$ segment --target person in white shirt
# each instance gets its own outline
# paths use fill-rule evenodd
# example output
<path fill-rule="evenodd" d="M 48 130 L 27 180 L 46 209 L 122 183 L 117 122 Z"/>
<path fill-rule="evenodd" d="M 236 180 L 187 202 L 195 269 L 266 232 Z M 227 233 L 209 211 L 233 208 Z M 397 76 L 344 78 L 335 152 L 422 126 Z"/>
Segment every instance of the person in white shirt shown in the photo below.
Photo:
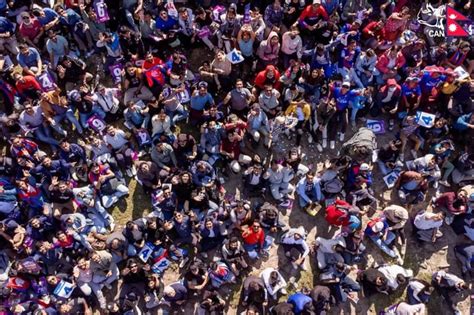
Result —
<path fill-rule="evenodd" d="M 378 268 L 377 268 L 388 280 L 388 285 L 392 290 L 396 290 L 400 284 L 402 284 L 406 282 L 406 278 L 409 278 L 413 276 L 413 271 L 409 269 L 406 269 L 400 266 L 396 265 L 385 265 Z"/>
<path fill-rule="evenodd" d="M 453 293 L 457 293 L 469 289 L 470 287 L 464 280 L 460 278 L 453 274 L 447 272 L 442 270 L 435 272 L 432 276 L 432 282 L 434 286 L 443 297 L 446 301 L 455 315 L 460 315 L 462 314 L 457 305 L 457 302 L 453 301 L 452 298 Z"/>
<path fill-rule="evenodd" d="M 434 243 L 437 239 L 443 236 L 443 233 L 439 229 L 443 224 L 444 214 L 443 212 L 435 213 L 424 211 L 420 211 L 416 216 L 414 220 L 414 224 L 417 229 L 417 236 L 421 241 L 430 242 Z"/>
<path fill-rule="evenodd" d="M 318 267 L 321 270 L 325 269 L 328 265 L 333 263 L 340 262 L 344 262 L 343 256 L 341 255 L 344 250 L 346 246 L 344 238 L 338 236 L 331 239 L 326 239 L 321 237 L 317 237 L 316 240 L 317 257 Z"/>
<path fill-rule="evenodd" d="M 272 160 L 271 166 L 264 175 L 264 179 L 269 180 L 271 193 L 274 199 L 279 202 L 282 207 L 288 206 L 289 201 L 288 199 L 294 191 L 294 186 L 290 182 L 294 176 L 294 172 L 288 167 L 282 165 L 276 160 Z"/>
<path fill-rule="evenodd" d="M 300 60 L 302 56 L 303 52 L 303 45 L 302 40 L 299 34 L 298 25 L 292 25 L 289 31 L 284 33 L 282 37 L 282 44 L 281 48 L 283 61 L 283 66 L 286 70 L 290 65 L 290 60 Z"/>
<path fill-rule="evenodd" d="M 419 304 L 411 305 L 405 302 L 402 302 L 394 306 L 395 310 L 395 315 L 422 315 L 426 314 L 426 307 L 425 305 L 421 303 Z"/>
<path fill-rule="evenodd" d="M 125 134 L 124 130 L 117 129 L 112 126 L 108 126 L 104 138 L 105 143 L 109 145 L 112 149 L 119 166 L 125 169 L 128 176 L 131 177 L 135 176 L 137 173 L 135 166 L 133 162 L 135 153 L 129 140 Z"/>
<path fill-rule="evenodd" d="M 93 101 L 100 105 L 104 112 L 107 114 L 115 115 L 118 111 L 120 102 L 117 96 L 120 90 L 116 88 L 106 88 L 102 84 L 98 84 L 97 91 L 93 97 Z"/>
<path fill-rule="evenodd" d="M 152 137 L 153 141 L 159 141 L 162 136 L 168 137 L 169 140 L 174 140 L 174 136 L 172 131 L 171 130 L 172 122 L 170 118 L 165 112 L 164 110 L 160 110 L 162 111 L 156 115 L 153 116 L 151 120 L 152 122 Z"/>
<path fill-rule="evenodd" d="M 260 277 L 261 277 L 265 285 L 265 287 L 269 295 L 275 300 L 277 299 L 277 293 L 279 292 L 284 295 L 288 294 L 286 290 L 287 283 L 279 271 L 271 267 L 265 269 L 260 273 Z"/>
<path fill-rule="evenodd" d="M 420 303 L 428 303 L 431 296 L 432 290 L 433 292 L 433 287 L 427 282 L 423 280 L 411 279 L 408 284 L 407 289 L 407 296 L 409 304 L 414 305 Z"/>
<path fill-rule="evenodd" d="M 310 251 L 309 247 L 305 239 L 306 234 L 304 228 L 300 226 L 299 228 L 295 228 L 291 229 L 283 235 L 281 240 L 281 244 L 284 249 L 286 257 L 288 257 L 291 261 L 293 268 L 296 269 L 299 267 L 306 271 L 305 260 Z"/>

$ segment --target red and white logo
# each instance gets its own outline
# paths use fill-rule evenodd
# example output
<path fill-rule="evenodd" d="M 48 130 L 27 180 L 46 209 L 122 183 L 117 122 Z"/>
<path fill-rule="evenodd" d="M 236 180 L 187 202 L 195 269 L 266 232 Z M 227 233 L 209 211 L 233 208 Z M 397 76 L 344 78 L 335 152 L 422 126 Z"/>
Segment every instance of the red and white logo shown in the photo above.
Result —
<path fill-rule="evenodd" d="M 450 6 L 446 6 L 446 34 L 447 36 L 458 37 L 465 37 L 470 35 L 469 32 L 464 29 L 459 22 L 464 22 L 471 21 L 467 17 L 463 15 L 451 7 Z"/>

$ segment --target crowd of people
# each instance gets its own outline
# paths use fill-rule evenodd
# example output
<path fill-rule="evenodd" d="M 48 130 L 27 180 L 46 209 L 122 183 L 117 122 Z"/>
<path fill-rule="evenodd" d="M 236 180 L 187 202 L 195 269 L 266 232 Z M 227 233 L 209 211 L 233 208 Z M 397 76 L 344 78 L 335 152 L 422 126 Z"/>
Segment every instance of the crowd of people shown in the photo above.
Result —
<path fill-rule="evenodd" d="M 425 315 L 432 292 L 442 295 L 447 313 L 468 314 L 458 307 L 459 296 L 469 292 L 474 258 L 474 114 L 474 37 L 436 37 L 439 17 L 451 6 L 460 16 L 473 17 L 473 0 L 370 0 L 197 0 L 193 1 L 131 0 L 0 0 L 0 314 L 180 314 L 327 314 L 331 307 L 359 303 L 373 295 L 406 291 L 406 299 L 377 312 L 400 315 Z M 447 234 L 459 237 L 442 241 L 455 256 L 459 266 L 430 266 L 430 279 L 418 275 L 406 258 L 407 243 L 423 252 L 434 251 Z M 125 199 L 133 194 L 150 201 L 151 207 L 147 213 L 136 213 L 147 205 L 129 204 L 135 217 L 126 222 L 114 219 L 113 211 L 126 210 Z M 309 270 L 316 276 L 312 287 L 300 286 L 297 279 Z M 315 226 L 330 226 L 329 234 L 307 235 Z M 394 192 L 389 200 L 381 198 L 384 191 Z M 367 258 L 374 255 L 382 258 L 374 264 Z M 280 262 L 270 267 L 269 258 Z M 238 302 L 230 300 L 237 290 Z"/>

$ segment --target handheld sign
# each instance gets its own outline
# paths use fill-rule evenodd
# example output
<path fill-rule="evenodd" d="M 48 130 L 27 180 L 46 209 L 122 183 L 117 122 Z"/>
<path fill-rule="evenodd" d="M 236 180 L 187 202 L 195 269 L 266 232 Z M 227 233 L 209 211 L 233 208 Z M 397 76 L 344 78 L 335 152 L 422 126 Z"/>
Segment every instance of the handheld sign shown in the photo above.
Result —
<path fill-rule="evenodd" d="M 419 125 L 423 127 L 430 128 L 434 125 L 436 117 L 436 115 L 424 112 L 418 111 L 417 112 L 416 117 L 416 121 L 418 124 Z"/>
<path fill-rule="evenodd" d="M 383 179 L 388 188 L 392 188 L 394 187 L 397 180 L 399 176 L 399 174 L 395 172 L 392 172 L 383 177 Z"/>
<path fill-rule="evenodd" d="M 382 120 L 374 120 L 368 119 L 367 122 L 367 128 L 372 130 L 375 134 L 384 134 L 385 132 L 385 122 Z"/>
<path fill-rule="evenodd" d="M 37 75 L 37 79 L 41 87 L 44 92 L 48 92 L 54 90 L 55 88 L 54 80 L 48 72 L 45 72 L 38 76 Z"/>
<path fill-rule="evenodd" d="M 178 17 L 178 12 L 174 4 L 173 0 L 167 0 L 167 4 L 166 2 L 165 7 L 167 9 L 169 17 L 170 16 L 176 18 Z"/>
<path fill-rule="evenodd" d="M 106 123 L 97 115 L 95 114 L 91 116 L 87 121 L 88 126 L 98 133 L 102 133 L 102 132 L 106 127 Z"/>
<path fill-rule="evenodd" d="M 227 59 L 233 64 L 237 64 L 242 62 L 243 60 L 244 62 L 244 58 L 241 54 L 239 50 L 238 52 L 235 48 L 228 54 L 227 55 Z"/>
<path fill-rule="evenodd" d="M 138 255 L 141 260 L 145 263 L 146 263 L 153 252 L 154 248 L 155 247 L 151 244 L 147 242 L 139 253 Z"/>
<path fill-rule="evenodd" d="M 122 80 L 122 76 L 123 68 L 122 64 L 116 63 L 118 64 L 116 64 L 109 66 L 109 70 L 112 76 L 114 84 L 117 84 L 121 82 Z"/>
<path fill-rule="evenodd" d="M 147 130 L 148 129 L 142 128 L 138 130 L 136 134 L 136 137 L 139 147 L 145 146 L 151 144 L 152 140 Z"/>
<path fill-rule="evenodd" d="M 75 287 L 75 285 L 71 283 L 61 280 L 59 284 L 56 287 L 54 291 L 54 294 L 59 297 L 65 298 L 69 298 L 71 295 Z"/>
<path fill-rule="evenodd" d="M 251 22 L 250 11 L 250 4 L 249 2 L 246 6 L 245 4 L 244 12 L 243 23 L 245 24 L 249 24 Z"/>
<path fill-rule="evenodd" d="M 97 20 L 99 23 L 103 23 L 109 21 L 110 19 L 107 8 L 106 4 L 102 1 L 99 1 L 94 4 L 94 10 L 96 14 L 97 18 Z"/>

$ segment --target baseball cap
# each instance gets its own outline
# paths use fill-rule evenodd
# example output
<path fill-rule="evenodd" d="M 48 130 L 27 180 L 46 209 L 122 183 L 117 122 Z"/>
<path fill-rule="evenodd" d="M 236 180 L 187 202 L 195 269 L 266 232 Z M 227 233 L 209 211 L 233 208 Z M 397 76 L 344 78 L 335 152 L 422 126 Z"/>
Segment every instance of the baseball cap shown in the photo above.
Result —
<path fill-rule="evenodd" d="M 373 231 L 377 233 L 382 231 L 384 227 L 384 223 L 382 222 L 376 222 L 373 226 L 373 228 L 372 226 Z"/>
<path fill-rule="evenodd" d="M 313 0 L 312 4 L 321 4 L 321 0 Z"/>
<path fill-rule="evenodd" d="M 368 164 L 366 163 L 362 163 L 360 166 L 359 170 L 362 171 L 366 171 L 370 170 L 370 168 Z"/>
<path fill-rule="evenodd" d="M 351 85 L 350 82 L 347 81 L 342 83 L 342 87 L 345 87 L 350 88 Z"/>

